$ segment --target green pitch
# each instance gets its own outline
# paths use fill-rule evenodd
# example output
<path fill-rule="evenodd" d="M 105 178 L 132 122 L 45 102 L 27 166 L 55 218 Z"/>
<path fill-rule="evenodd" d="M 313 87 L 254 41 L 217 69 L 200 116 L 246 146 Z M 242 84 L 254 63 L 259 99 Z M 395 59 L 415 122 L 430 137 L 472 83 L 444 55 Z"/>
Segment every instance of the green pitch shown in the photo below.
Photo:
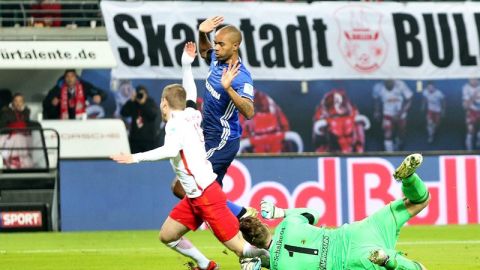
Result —
<path fill-rule="evenodd" d="M 37 270 L 41 269 L 50 270 L 123 270 L 187 270 L 187 259 L 178 255 L 161 244 L 157 239 L 157 231 L 126 231 L 122 232 L 64 233 L 24 233 L 0 234 L 0 270 Z M 407 227 L 402 230 L 398 249 L 408 254 L 408 257 L 413 258 L 425 264 L 429 270 L 480 270 L 480 225 L 471 226 L 441 226 L 433 227 L 429 226 Z M 236 256 L 219 244 L 209 231 L 189 233 L 188 238 L 194 243 L 210 258 L 218 262 L 222 269 L 239 269 Z"/>

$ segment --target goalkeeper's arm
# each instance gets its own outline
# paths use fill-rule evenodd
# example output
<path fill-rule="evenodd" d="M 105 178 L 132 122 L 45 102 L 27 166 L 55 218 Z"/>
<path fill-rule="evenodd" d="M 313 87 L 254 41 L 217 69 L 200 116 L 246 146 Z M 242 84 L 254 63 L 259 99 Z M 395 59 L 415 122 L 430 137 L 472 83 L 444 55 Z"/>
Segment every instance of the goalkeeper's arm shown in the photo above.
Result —
<path fill-rule="evenodd" d="M 267 201 L 261 201 L 261 213 L 263 218 L 270 219 L 275 219 L 287 217 L 291 215 L 299 215 L 303 216 L 307 219 L 309 224 L 313 225 L 317 224 L 319 219 L 320 215 L 316 210 L 308 208 L 302 208 L 284 209 L 276 206 L 272 203 Z"/>

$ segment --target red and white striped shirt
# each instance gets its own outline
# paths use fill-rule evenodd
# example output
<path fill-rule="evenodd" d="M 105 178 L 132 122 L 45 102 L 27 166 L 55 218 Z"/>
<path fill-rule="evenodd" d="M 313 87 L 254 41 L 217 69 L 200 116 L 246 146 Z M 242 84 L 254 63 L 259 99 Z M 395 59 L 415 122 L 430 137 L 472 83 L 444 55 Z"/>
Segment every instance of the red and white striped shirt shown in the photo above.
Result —
<path fill-rule="evenodd" d="M 165 141 L 163 146 L 150 151 L 134 154 L 133 157 L 136 162 L 145 161 L 154 161 L 169 158 L 175 173 L 189 198 L 195 198 L 201 196 L 204 189 L 214 182 L 217 176 L 213 171 L 211 163 L 207 159 L 204 143 L 203 132 L 201 128 L 202 117 L 200 112 L 192 108 L 186 108 L 185 110 L 172 112 L 170 118 L 165 127 L 166 132 Z"/>

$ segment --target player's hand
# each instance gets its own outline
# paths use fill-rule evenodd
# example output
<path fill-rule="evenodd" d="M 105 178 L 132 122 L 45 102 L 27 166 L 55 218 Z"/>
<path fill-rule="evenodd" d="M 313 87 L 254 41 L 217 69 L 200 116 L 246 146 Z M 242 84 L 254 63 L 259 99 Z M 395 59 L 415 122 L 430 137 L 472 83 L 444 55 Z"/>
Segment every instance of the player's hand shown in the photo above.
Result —
<path fill-rule="evenodd" d="M 231 85 L 234 79 L 239 73 L 240 64 L 237 60 L 233 65 L 231 59 L 229 62 L 228 68 L 224 68 L 223 71 L 222 75 L 221 80 L 222 87 L 226 90 L 231 87 Z"/>
<path fill-rule="evenodd" d="M 211 17 L 202 22 L 199 26 L 199 31 L 205 33 L 209 33 L 211 32 L 221 24 L 223 23 L 224 19 L 224 17 L 222 16 L 213 16 L 215 17 Z"/>
<path fill-rule="evenodd" d="M 275 205 L 271 202 L 263 200 L 261 202 L 261 214 L 263 218 L 268 219 L 273 219 L 275 215 Z"/>
<path fill-rule="evenodd" d="M 127 164 L 136 163 L 134 159 L 132 154 L 125 154 L 121 153 L 116 155 L 111 155 L 110 158 L 118 163 L 123 164 Z"/>
<path fill-rule="evenodd" d="M 194 60 L 196 56 L 196 47 L 195 43 L 191 42 L 187 42 L 185 45 L 181 60 L 182 64 L 182 66 L 191 65 L 191 64 Z"/>

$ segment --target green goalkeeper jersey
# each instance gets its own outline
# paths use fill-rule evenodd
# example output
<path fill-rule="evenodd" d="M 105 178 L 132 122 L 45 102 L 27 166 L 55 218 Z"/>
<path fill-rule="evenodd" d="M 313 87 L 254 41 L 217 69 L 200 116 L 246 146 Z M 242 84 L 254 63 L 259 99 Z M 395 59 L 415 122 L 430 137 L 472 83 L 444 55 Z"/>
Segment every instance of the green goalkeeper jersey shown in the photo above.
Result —
<path fill-rule="evenodd" d="M 390 258 L 394 258 L 398 265 L 394 269 L 417 270 L 421 269 L 419 264 L 405 257 L 395 249 L 401 228 L 411 217 L 402 199 L 389 204 L 370 216 L 361 221 L 350 224 L 346 224 L 336 229 L 328 229 L 311 226 L 317 224 L 319 215 L 314 209 L 291 209 L 285 210 L 285 218 L 276 229 L 269 249 L 271 270 L 338 270 L 342 269 L 355 270 L 373 269 L 377 270 L 386 269 L 370 262 L 368 258 L 371 251 L 378 249 L 384 250 Z"/>
<path fill-rule="evenodd" d="M 328 229 L 311 226 L 318 222 L 319 214 L 315 211 L 311 209 L 287 209 L 285 219 L 277 226 L 269 248 L 270 256 L 270 270 L 294 269 L 299 270 L 334 270 L 343 269 L 343 262 L 345 261 L 348 244 L 345 238 L 345 230 L 343 226 L 337 229 Z"/>

